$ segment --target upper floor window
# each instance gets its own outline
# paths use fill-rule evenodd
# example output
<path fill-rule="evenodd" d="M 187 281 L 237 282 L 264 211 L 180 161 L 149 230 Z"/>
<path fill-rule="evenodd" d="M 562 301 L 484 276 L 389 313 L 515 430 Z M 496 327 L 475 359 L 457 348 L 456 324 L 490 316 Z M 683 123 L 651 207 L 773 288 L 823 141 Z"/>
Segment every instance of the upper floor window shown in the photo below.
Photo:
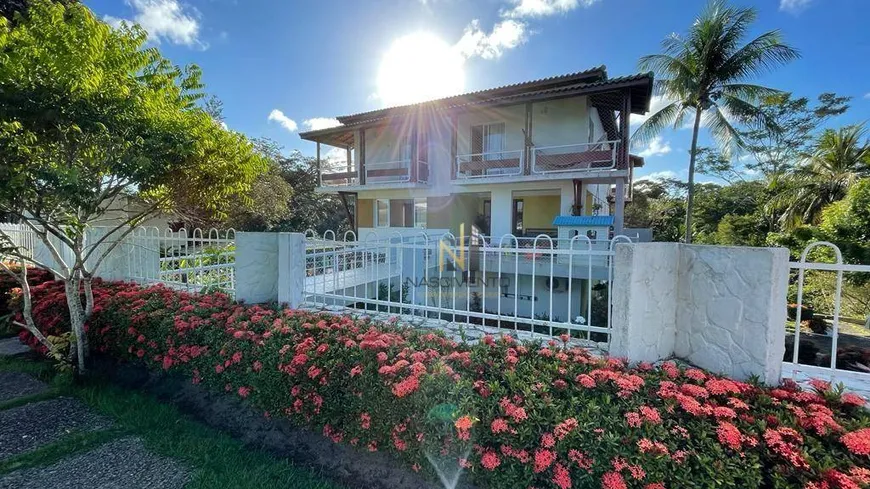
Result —
<path fill-rule="evenodd" d="M 476 125 L 471 127 L 471 152 L 475 155 L 483 155 L 485 159 L 498 159 L 502 158 L 497 153 L 503 151 L 505 144 L 505 123 L 493 123 L 491 124 Z"/>
<path fill-rule="evenodd" d="M 414 227 L 421 228 L 425 229 L 427 225 L 427 198 L 414 198 Z"/>

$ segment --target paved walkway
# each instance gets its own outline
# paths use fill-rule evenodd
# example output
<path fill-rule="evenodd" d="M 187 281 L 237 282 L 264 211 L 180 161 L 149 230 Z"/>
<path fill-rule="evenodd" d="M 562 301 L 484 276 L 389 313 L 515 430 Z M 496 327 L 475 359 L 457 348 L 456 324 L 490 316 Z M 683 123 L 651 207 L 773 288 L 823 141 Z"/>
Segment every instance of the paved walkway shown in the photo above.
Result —
<path fill-rule="evenodd" d="M 190 471 L 176 461 L 149 452 L 139 438 L 127 437 L 110 441 L 96 447 L 92 446 L 59 460 L 54 459 L 45 466 L 33 466 L 7 473 L 0 473 L 0 489 L 55 488 L 78 488 L 83 487 L 104 489 L 125 488 L 181 488 L 189 479 Z M 45 398 L 50 392 L 49 386 L 27 374 L 15 372 L 0 372 L 0 468 L 18 459 L 46 453 L 79 436 L 111 428 L 112 420 L 94 412 L 79 400 L 66 397 Z M 25 352 L 16 339 L 0 340 L 0 356 L 17 355 Z M 25 402 L 29 396 L 39 396 Z"/>

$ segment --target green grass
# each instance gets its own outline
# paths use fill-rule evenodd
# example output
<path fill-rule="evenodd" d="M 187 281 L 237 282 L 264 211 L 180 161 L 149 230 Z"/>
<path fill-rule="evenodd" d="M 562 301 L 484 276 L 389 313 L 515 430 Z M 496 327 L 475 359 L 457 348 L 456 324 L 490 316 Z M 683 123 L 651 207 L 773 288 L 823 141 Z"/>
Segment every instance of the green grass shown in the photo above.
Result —
<path fill-rule="evenodd" d="M 154 453 L 179 460 L 192 470 L 192 478 L 185 488 L 266 488 L 336 489 L 340 487 L 313 471 L 295 466 L 285 459 L 276 458 L 265 452 L 247 448 L 230 436 L 206 426 L 180 413 L 175 407 L 164 404 L 147 395 L 97 381 L 76 385 L 67 375 L 56 372 L 48 363 L 18 358 L 0 358 L 0 371 L 12 371 L 25 372 L 51 384 L 51 392 L 29 397 L 21 401 L 11 401 L 0 405 L 0 410 L 24 404 L 28 400 L 39 400 L 59 395 L 76 396 L 96 411 L 114 420 L 114 428 L 103 431 L 75 434 L 35 451 L 17 456 L 0 463 L 0 474 L 27 467 L 48 465 L 70 454 L 83 452 L 107 441 L 125 436 L 136 436 L 142 439 L 146 447 Z"/>

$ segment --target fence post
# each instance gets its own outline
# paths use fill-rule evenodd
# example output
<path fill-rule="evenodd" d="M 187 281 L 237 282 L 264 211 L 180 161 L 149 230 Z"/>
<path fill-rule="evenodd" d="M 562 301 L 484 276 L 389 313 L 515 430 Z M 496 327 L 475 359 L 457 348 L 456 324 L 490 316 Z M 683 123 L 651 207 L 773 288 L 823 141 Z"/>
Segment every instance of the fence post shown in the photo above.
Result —
<path fill-rule="evenodd" d="M 645 243 L 641 244 L 617 244 L 615 248 L 612 296 L 612 326 L 610 355 L 627 358 L 633 361 L 646 361 L 653 362 L 673 355 L 676 332 L 677 283 L 679 245 L 675 243 Z"/>
<path fill-rule="evenodd" d="M 236 299 L 251 303 L 258 303 L 273 302 L 278 300 L 279 268 L 278 233 L 254 232 L 237 232 L 236 237 L 235 276 Z"/>
<path fill-rule="evenodd" d="M 301 233 L 282 233 L 277 234 L 278 242 L 278 302 L 286 304 L 291 308 L 298 308 L 304 300 L 304 287 L 306 272 L 306 258 L 305 235 Z"/>

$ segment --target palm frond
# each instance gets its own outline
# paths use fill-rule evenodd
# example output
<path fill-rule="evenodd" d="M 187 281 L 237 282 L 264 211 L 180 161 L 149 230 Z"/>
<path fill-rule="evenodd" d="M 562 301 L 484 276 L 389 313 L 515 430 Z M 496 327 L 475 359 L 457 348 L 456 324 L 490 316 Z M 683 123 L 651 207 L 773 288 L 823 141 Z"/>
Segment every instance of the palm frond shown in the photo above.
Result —
<path fill-rule="evenodd" d="M 720 68 L 720 79 L 724 82 L 741 80 L 762 75 L 776 68 L 800 57 L 799 51 L 783 43 L 780 32 L 775 30 L 762 34 L 745 45 L 730 56 Z"/>
<path fill-rule="evenodd" d="M 729 157 L 743 146 L 743 142 L 739 132 L 720 107 L 714 105 L 704 112 L 703 123 L 710 131 L 714 139 L 721 148 L 724 156 Z"/>
<path fill-rule="evenodd" d="M 783 95 L 785 92 L 780 90 L 759 85 L 740 83 L 734 84 L 726 84 L 721 87 L 721 93 L 734 96 L 754 104 L 757 104 L 769 99 L 769 98 Z"/>
<path fill-rule="evenodd" d="M 632 144 L 646 144 L 650 141 L 665 128 L 672 125 L 675 127 L 680 124 L 685 117 L 685 108 L 682 103 L 677 101 L 669 104 L 647 118 L 635 131 L 631 137 Z"/>

